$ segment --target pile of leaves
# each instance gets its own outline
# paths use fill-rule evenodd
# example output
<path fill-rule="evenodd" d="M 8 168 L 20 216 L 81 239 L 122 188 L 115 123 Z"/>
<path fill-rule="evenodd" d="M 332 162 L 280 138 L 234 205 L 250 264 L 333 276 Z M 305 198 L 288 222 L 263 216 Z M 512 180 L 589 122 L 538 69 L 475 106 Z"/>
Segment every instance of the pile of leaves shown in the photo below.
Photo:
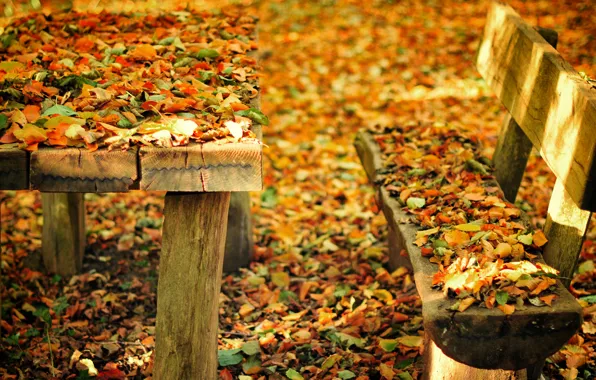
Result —
<path fill-rule="evenodd" d="M 101 147 L 126 149 L 132 145 L 152 145 L 166 147 L 185 145 L 191 141 L 202 142 L 216 140 L 235 141 L 256 139 L 251 127 L 253 123 L 268 124 L 267 118 L 251 104 L 258 94 L 256 60 L 248 54 L 256 48 L 254 38 L 255 18 L 241 15 L 233 16 L 182 10 L 170 13 L 140 14 L 61 12 L 47 15 L 36 13 L 14 19 L 0 32 L 0 149 L 20 147 L 33 152 L 40 144 L 58 148 L 73 146 L 95 150 Z"/>
<path fill-rule="evenodd" d="M 438 124 L 428 123 L 382 129 L 374 132 L 374 138 L 380 148 L 384 163 L 377 181 L 403 206 L 406 213 L 415 215 L 414 222 L 422 228 L 417 232 L 414 244 L 418 246 L 422 255 L 430 257 L 430 261 L 439 266 L 432 279 L 432 286 L 443 290 L 444 294 L 459 299 L 452 308 L 460 312 L 477 303 L 490 309 L 497 307 L 506 315 L 527 304 L 538 306 L 550 305 L 557 296 L 549 293 L 556 287 L 557 270 L 537 260 L 540 247 L 547 243 L 544 233 L 539 230 L 533 231 L 520 219 L 521 211 L 505 199 L 479 148 L 478 139 L 463 130 Z"/>

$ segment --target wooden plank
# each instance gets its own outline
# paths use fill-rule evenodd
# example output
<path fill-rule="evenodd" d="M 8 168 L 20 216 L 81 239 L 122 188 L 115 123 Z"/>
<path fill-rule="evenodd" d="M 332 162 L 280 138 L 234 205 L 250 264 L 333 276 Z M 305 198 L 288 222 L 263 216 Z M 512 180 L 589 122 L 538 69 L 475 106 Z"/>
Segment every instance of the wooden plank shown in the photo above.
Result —
<path fill-rule="evenodd" d="M 203 175 L 205 191 L 261 191 L 263 186 L 262 179 L 262 145 L 254 143 L 217 144 L 216 142 L 211 142 L 202 145 L 202 153 L 205 165 L 205 169 Z"/>
<path fill-rule="evenodd" d="M 443 353 L 457 361 L 476 368 L 518 370 L 539 362 L 556 351 L 574 334 L 581 324 L 582 309 L 575 299 L 559 281 L 555 292 L 558 297 L 552 308 L 527 306 L 506 317 L 500 310 L 472 307 L 463 312 L 453 312 L 448 310 L 457 300 L 444 297 L 443 292 L 432 289 L 432 277 L 438 268 L 420 253 L 420 249 L 414 244 L 416 233 L 419 229 L 416 225 L 401 222 L 410 218 L 401 208 L 398 202 L 382 187 L 378 187 L 378 199 L 382 210 L 391 228 L 399 235 L 396 240 L 405 244 L 398 250 L 405 249 L 408 253 L 414 270 L 416 286 L 423 303 L 423 317 L 425 330 Z M 355 145 L 369 178 L 374 183 L 377 171 L 382 169 L 379 149 L 371 135 L 361 131 L 357 136 Z"/>
<path fill-rule="evenodd" d="M 149 147 L 142 147 L 139 154 L 141 176 L 140 185 L 141 190 L 197 191 L 200 192 L 204 191 L 202 176 L 202 172 L 204 165 L 201 153 L 201 144 L 189 144 L 191 145 L 171 148 Z"/>
<path fill-rule="evenodd" d="M 29 156 L 27 152 L 19 149 L 0 149 L 0 190 L 19 190 L 28 189 L 29 185 Z"/>
<path fill-rule="evenodd" d="M 133 148 L 125 151 L 102 149 L 92 152 L 84 148 L 68 148 L 64 149 L 42 148 L 31 154 L 31 169 L 30 180 L 32 189 L 50 192 L 125 192 L 131 189 L 138 188 L 137 179 L 137 149 Z"/>
<path fill-rule="evenodd" d="M 42 255 L 45 267 L 48 272 L 66 276 L 77 274 L 81 272 L 86 239 L 85 228 L 85 207 L 82 193 L 42 193 L 43 226 L 42 231 Z"/>
<path fill-rule="evenodd" d="M 145 147 L 141 148 L 140 153 L 141 180 L 140 187 L 144 190 L 156 190 L 205 192 L 220 191 L 254 191 L 262 189 L 262 145 L 254 143 L 223 143 L 212 142 L 203 144 L 192 144 L 188 146 L 171 148 Z"/>
<path fill-rule="evenodd" d="M 596 207 L 596 136 L 593 129 L 596 124 L 596 93 L 538 32 L 525 23 L 517 13 L 507 5 L 493 2 L 489 9 L 484 35 L 476 59 L 477 69 L 505 106 L 556 175 L 562 181 L 571 197 L 580 208 L 595 211 Z"/>
<path fill-rule="evenodd" d="M 560 274 L 563 279 L 563 283 L 568 286 L 572 278 L 582 246 L 585 236 L 589 227 L 591 212 L 579 209 L 566 191 L 561 180 L 557 180 L 549 203 L 547 218 L 545 225 L 545 233 L 549 241 L 545 248 L 543 255 L 546 262 L 550 265 L 560 270 Z"/>
<path fill-rule="evenodd" d="M 154 372 L 154 378 L 158 380 L 171 379 L 217 379 L 217 355 L 218 306 L 226 233 L 226 222 L 230 197 L 230 193 L 175 193 L 167 192 L 165 202 L 162 252 L 160 259 L 157 306 L 156 337 L 156 354 Z"/>
<path fill-rule="evenodd" d="M 507 114 L 502 127 L 500 131 L 498 140 L 493 157 L 494 174 L 504 193 L 506 199 L 514 203 L 523 177 L 529 156 L 533 147 L 532 143 L 511 115 Z M 537 32 L 555 49 L 559 38 L 557 32 L 551 29 L 539 28 Z"/>

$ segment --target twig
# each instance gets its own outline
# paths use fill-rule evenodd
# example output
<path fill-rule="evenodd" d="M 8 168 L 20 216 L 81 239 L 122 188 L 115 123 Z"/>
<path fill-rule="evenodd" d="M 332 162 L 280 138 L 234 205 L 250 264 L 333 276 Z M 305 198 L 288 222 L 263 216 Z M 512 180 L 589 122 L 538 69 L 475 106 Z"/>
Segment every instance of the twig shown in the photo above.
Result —
<path fill-rule="evenodd" d="M 46 322 L 46 336 L 48 345 L 49 355 L 50 355 L 51 369 L 52 376 L 56 377 L 55 376 L 55 369 L 54 365 L 53 356 L 50 338 L 49 332 L 49 328 Z"/>

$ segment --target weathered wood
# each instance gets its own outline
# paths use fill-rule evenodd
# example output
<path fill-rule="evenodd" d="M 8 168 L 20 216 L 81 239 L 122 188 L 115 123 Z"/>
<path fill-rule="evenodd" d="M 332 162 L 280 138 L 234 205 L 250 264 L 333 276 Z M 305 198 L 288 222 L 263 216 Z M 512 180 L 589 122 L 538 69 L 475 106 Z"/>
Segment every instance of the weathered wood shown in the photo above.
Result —
<path fill-rule="evenodd" d="M 141 175 L 140 186 L 141 190 L 154 190 L 187 191 L 204 192 L 202 174 L 204 163 L 201 153 L 201 144 L 194 143 L 187 146 L 176 147 L 172 148 L 148 147 L 142 147 L 140 150 L 140 165 Z"/>
<path fill-rule="evenodd" d="M 224 272 L 231 272 L 248 265 L 253 257 L 254 249 L 254 243 L 252 227 L 250 202 L 250 194 L 247 192 L 234 192 L 231 196 L 227 227 L 227 234 L 225 247 Z"/>
<path fill-rule="evenodd" d="M 413 270 L 412 264 L 407 254 L 403 255 L 402 247 L 406 246 L 404 241 L 400 241 L 401 236 L 395 232 L 390 225 L 388 235 L 389 267 L 392 271 L 402 266 L 409 268 L 407 269 Z"/>
<path fill-rule="evenodd" d="M 141 182 L 140 187 L 144 190 L 155 190 L 207 192 L 220 191 L 254 191 L 262 189 L 262 145 L 255 143 L 214 143 L 192 144 L 188 146 L 171 148 L 143 147 L 140 152 Z"/>
<path fill-rule="evenodd" d="M 558 297 L 552 307 L 540 307 L 528 306 L 523 309 L 517 309 L 514 314 L 507 316 L 497 309 L 487 309 L 472 307 L 463 312 L 452 312 L 448 310 L 458 300 L 446 298 L 440 291 L 432 289 L 432 277 L 438 268 L 420 253 L 420 249 L 414 244 L 416 232 L 420 229 L 413 224 L 403 224 L 409 217 L 383 187 L 377 187 L 380 206 L 390 226 L 397 234 L 396 241 L 405 244 L 396 250 L 406 249 L 414 269 L 416 286 L 423 303 L 423 317 L 425 330 L 446 355 L 460 362 L 476 368 L 518 370 L 539 362 L 556 351 L 574 334 L 581 324 L 581 308 L 575 299 L 559 281 L 555 290 Z M 370 134 L 361 131 L 357 136 L 355 145 L 370 180 L 374 184 L 377 171 L 381 169 L 381 154 L 378 146 Z"/>
<path fill-rule="evenodd" d="M 0 149 L 0 190 L 17 190 L 28 189 L 29 183 L 29 177 L 28 173 L 29 167 L 29 160 L 28 153 L 19 149 Z"/>
<path fill-rule="evenodd" d="M 495 2 L 489 8 L 486 25 L 476 60 L 477 69 L 505 106 L 559 179 L 563 181 L 565 188 L 578 206 L 583 209 L 596 211 L 596 134 L 593 129 L 596 124 L 596 93 L 571 65 L 512 9 L 506 5 Z"/>
<path fill-rule="evenodd" d="M 103 149 L 92 152 L 83 148 L 68 148 L 64 149 L 46 148 L 42 148 L 31 154 L 31 167 L 30 180 L 32 189 L 51 192 L 125 192 L 131 189 L 138 188 L 137 179 L 137 149 L 133 148 L 126 151 L 110 151 Z"/>
<path fill-rule="evenodd" d="M 550 265 L 560 270 L 563 283 L 568 286 L 573 276 L 573 274 L 589 224 L 591 212 L 579 209 L 565 189 L 561 180 L 557 180 L 549 203 L 547 218 L 544 230 L 549 241 L 545 248 L 543 255 L 546 262 Z"/>
<path fill-rule="evenodd" d="M 48 272 L 55 273 L 65 276 L 73 275 L 81 272 L 86 239 L 85 230 L 85 211 L 83 193 L 42 193 L 43 226 L 42 231 L 42 255 L 45 267 Z"/>
<path fill-rule="evenodd" d="M 226 222 L 231 193 L 177 193 L 167 192 L 165 202 L 162 251 L 159 270 L 156 333 L 156 354 L 154 372 L 154 379 L 217 379 L 217 349 L 218 305 L 226 232 Z"/>
<path fill-rule="evenodd" d="M 498 140 L 493 157 L 494 174 L 504 193 L 506 199 L 513 203 L 516 198 L 532 148 L 532 143 L 511 115 L 507 114 L 500 132 Z M 555 49 L 558 39 L 558 35 L 556 31 L 550 29 L 540 28 L 536 31 Z"/>
<path fill-rule="evenodd" d="M 494 174 L 504 193 L 505 198 L 511 202 L 515 202 L 516 196 L 524 174 L 528 159 L 532 149 L 532 144 L 523 131 L 511 116 L 507 114 L 500 132 L 499 137 L 492 160 L 495 170 Z"/>
<path fill-rule="evenodd" d="M 472 380 L 529 380 L 525 370 L 512 371 L 504 370 L 494 370 L 480 369 L 464 365 L 456 361 L 445 355 L 429 337 L 426 333 L 425 338 L 424 373 L 422 380 L 459 380 L 463 379 Z"/>
<path fill-rule="evenodd" d="M 205 191 L 258 191 L 262 190 L 262 145 L 254 143 L 221 144 L 213 143 L 207 143 L 202 146 L 202 152 L 205 165 L 205 169 L 203 175 Z"/>

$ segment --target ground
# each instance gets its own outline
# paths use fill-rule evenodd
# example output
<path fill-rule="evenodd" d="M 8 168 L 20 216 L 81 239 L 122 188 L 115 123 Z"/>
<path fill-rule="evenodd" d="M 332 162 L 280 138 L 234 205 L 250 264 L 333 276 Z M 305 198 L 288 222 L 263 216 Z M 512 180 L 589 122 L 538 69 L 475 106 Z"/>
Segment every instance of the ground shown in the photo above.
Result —
<path fill-rule="evenodd" d="M 490 158 L 505 111 L 478 75 L 472 63 L 486 16 L 486 2 L 436 1 L 241 1 L 231 2 L 236 11 L 258 15 L 262 71 L 262 111 L 270 117 L 270 126 L 264 129 L 265 151 L 265 191 L 252 194 L 257 252 L 251 267 L 224 276 L 220 304 L 220 378 L 280 378 L 401 379 L 418 378 L 421 372 L 422 334 L 421 311 L 411 275 L 404 268 L 388 271 L 386 224 L 374 203 L 374 197 L 351 143 L 357 130 L 362 126 L 433 120 L 476 129 Z M 0 373 L 7 378 L 88 378 L 96 369 L 102 379 L 145 378 L 152 373 L 156 296 L 162 219 L 163 193 L 86 194 L 88 244 L 83 274 L 69 278 L 47 275 L 38 269 L 42 219 L 38 192 L 0 192 L 2 225 L 1 298 L 3 308 Z M 557 29 L 560 34 L 558 50 L 578 71 L 595 78 L 596 25 L 591 1 L 532 1 L 509 2 L 530 24 Z M 596 272 L 593 261 L 596 254 L 596 222 L 594 217 L 571 290 L 584 301 L 586 322 L 577 336 L 547 363 L 546 372 L 555 378 L 593 378 L 596 374 L 594 347 L 596 340 Z M 533 154 L 517 201 L 539 227 L 543 224 L 554 177 L 541 159 Z M 380 344 L 382 339 L 396 339 L 393 345 Z"/>

